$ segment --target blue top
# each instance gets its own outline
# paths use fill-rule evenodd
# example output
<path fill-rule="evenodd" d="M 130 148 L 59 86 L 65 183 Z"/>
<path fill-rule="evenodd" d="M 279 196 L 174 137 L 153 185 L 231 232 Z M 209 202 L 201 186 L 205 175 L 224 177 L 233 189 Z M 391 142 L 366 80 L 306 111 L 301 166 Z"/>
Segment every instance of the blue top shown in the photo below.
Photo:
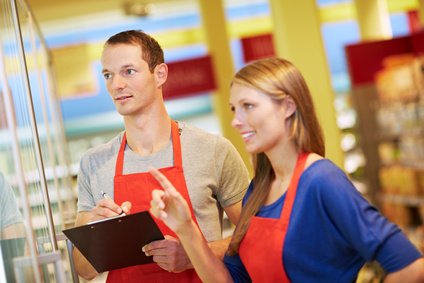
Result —
<path fill-rule="evenodd" d="M 377 260 L 387 272 L 393 272 L 401 269 L 422 256 L 416 248 L 407 238 L 397 226 L 390 222 L 358 192 L 344 172 L 327 159 L 323 159 L 315 162 L 303 172 L 299 181 L 297 193 L 293 208 L 284 248 L 284 264 L 287 275 L 292 282 L 353 282 L 362 266 L 368 261 Z M 232 256 L 225 255 L 224 261 L 235 282 L 250 282 L 251 280 L 238 255 Z M 256 216 L 270 218 L 279 218 L 285 198 L 285 193 L 277 201 L 260 209 Z M 243 200 L 243 205 L 253 190 L 252 182 Z"/>

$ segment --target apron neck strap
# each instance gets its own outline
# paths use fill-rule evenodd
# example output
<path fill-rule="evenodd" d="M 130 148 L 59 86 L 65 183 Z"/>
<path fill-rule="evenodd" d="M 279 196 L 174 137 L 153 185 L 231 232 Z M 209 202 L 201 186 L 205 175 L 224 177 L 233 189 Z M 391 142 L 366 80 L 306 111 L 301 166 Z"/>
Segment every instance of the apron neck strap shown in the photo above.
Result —
<path fill-rule="evenodd" d="M 178 124 L 173 120 L 171 120 L 171 134 L 173 149 L 173 154 L 174 166 L 179 168 L 183 168 L 182 167 L 181 145 Z M 122 137 L 122 141 L 120 147 L 117 159 L 115 171 L 115 176 L 120 175 L 122 175 L 123 171 L 124 157 L 124 153 L 127 142 L 126 136 L 126 132 L 124 132 Z"/>
<path fill-rule="evenodd" d="M 115 176 L 122 175 L 123 169 L 124 153 L 126 144 L 126 132 L 123 133 L 123 134 L 121 143 L 117 158 L 115 172 Z"/>
<path fill-rule="evenodd" d="M 301 152 L 298 156 L 297 162 L 288 188 L 286 197 L 283 208 L 281 214 L 280 219 L 283 223 L 284 226 L 288 227 L 289 222 L 292 209 L 296 195 L 299 180 L 305 166 L 306 160 L 309 154 L 305 152 Z"/>
<path fill-rule="evenodd" d="M 180 136 L 178 124 L 175 120 L 171 120 L 171 133 L 173 149 L 174 165 L 175 167 L 182 168 L 182 154 Z"/>

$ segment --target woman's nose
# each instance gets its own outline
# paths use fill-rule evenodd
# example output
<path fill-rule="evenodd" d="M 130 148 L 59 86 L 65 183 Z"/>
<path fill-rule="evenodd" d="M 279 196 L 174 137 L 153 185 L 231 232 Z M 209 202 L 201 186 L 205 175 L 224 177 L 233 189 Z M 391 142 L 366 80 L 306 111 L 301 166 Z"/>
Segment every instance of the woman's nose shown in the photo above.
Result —
<path fill-rule="evenodd" d="M 236 129 L 237 129 L 238 127 L 239 129 L 242 124 L 241 120 L 240 119 L 239 114 L 236 113 L 238 112 L 235 112 L 231 122 L 232 127 Z"/>

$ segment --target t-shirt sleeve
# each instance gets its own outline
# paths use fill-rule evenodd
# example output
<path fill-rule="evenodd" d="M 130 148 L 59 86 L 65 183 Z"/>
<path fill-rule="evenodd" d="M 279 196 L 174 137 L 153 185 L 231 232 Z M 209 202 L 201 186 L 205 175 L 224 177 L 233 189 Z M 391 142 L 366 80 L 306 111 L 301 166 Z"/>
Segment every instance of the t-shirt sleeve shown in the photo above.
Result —
<path fill-rule="evenodd" d="M 217 198 L 222 207 L 227 207 L 241 201 L 246 191 L 249 180 L 248 172 L 244 163 L 238 152 L 228 140 L 222 139 L 217 145 L 215 153 L 216 159 L 218 161 L 216 164 L 217 168 L 216 169 L 220 174 Z"/>
<path fill-rule="evenodd" d="M 322 204 L 325 212 L 335 228 L 334 233 L 345 239 L 362 257 L 368 261 L 377 260 L 386 271 L 390 272 L 398 270 L 420 257 L 420 253 L 418 251 L 397 226 L 385 217 L 359 193 L 345 174 L 339 169 L 334 166 L 330 171 L 325 172 L 326 168 L 317 175 L 314 181 L 318 195 L 317 197 Z"/>
<path fill-rule="evenodd" d="M 95 202 L 92 193 L 90 185 L 89 172 L 89 164 L 88 157 L 86 154 L 80 161 L 80 166 L 77 179 L 78 193 L 78 212 L 85 211 L 89 211 L 95 206 Z"/>
<path fill-rule="evenodd" d="M 238 254 L 233 256 L 227 255 L 224 256 L 224 263 L 230 274 L 232 278 L 235 283 L 250 282 L 252 282 L 249 275 L 242 262 Z"/>

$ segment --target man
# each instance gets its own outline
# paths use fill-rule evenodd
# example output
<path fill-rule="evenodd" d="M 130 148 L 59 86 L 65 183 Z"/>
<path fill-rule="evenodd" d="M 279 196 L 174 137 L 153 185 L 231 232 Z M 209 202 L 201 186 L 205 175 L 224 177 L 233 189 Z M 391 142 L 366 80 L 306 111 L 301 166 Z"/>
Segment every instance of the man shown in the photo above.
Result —
<path fill-rule="evenodd" d="M 14 238 L 21 237 L 25 235 L 22 216 L 19 210 L 15 196 L 13 191 L 11 187 L 7 181 L 2 173 L 0 171 L 0 239 L 9 239 Z"/>
<path fill-rule="evenodd" d="M 16 280 L 13 267 L 13 259 L 17 257 L 23 257 L 26 248 L 25 243 L 25 229 L 22 216 L 20 211 L 12 188 L 7 181 L 2 173 L 0 171 L 0 265 L 2 262 L 5 273 L 5 278 L 7 282 L 15 282 Z M 24 274 L 26 279 L 33 278 L 27 269 Z M 0 282 L 2 277 L 0 273 Z"/>
<path fill-rule="evenodd" d="M 107 143 L 90 150 L 82 157 L 78 179 L 78 213 L 76 224 L 78 226 L 97 219 L 114 216 L 122 212 L 131 213 L 150 209 L 151 191 L 159 186 L 147 170 L 151 166 L 158 168 L 173 182 L 190 205 L 194 217 L 205 238 L 218 257 L 222 258 L 230 241 L 222 239 L 222 218 L 224 210 L 233 224 L 238 221 L 241 208 L 241 201 L 248 184 L 248 173 L 239 155 L 229 141 L 223 138 L 172 120 L 167 113 L 164 103 L 162 89 L 168 74 L 168 69 L 164 61 L 163 50 L 155 40 L 144 32 L 131 30 L 119 33 L 109 38 L 105 44 L 102 56 L 103 75 L 109 92 L 118 112 L 123 116 L 125 131 Z M 108 282 L 200 282 L 176 235 L 159 221 L 158 224 L 165 236 L 165 240 L 153 242 L 142 248 L 146 255 L 153 256 L 154 263 L 110 271 L 108 275 Z M 74 258 L 77 271 L 84 279 L 93 279 L 98 273 L 78 251 L 74 248 Z M 106 192 L 111 198 L 102 198 L 102 191 Z"/>

